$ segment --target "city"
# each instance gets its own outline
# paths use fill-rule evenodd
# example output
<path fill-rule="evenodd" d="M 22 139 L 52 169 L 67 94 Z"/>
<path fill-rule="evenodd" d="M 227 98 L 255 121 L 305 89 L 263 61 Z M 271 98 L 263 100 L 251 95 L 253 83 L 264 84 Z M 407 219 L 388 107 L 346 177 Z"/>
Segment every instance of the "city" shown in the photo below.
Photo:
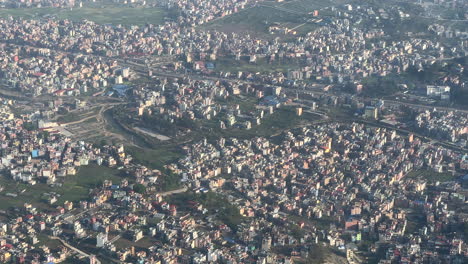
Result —
<path fill-rule="evenodd" d="M 0 263 L 314 263 L 466 263 L 468 259 L 468 1 L 458 0 L 401 0 L 379 1 L 341 0 L 0 0 Z"/>

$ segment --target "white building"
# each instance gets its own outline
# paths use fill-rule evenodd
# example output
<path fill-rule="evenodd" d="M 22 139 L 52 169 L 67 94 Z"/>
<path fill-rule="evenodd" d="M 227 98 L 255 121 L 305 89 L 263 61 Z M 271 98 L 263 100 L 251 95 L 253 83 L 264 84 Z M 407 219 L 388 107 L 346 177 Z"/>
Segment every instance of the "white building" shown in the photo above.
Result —
<path fill-rule="evenodd" d="M 104 247 L 105 243 L 107 243 L 108 239 L 108 237 L 107 233 L 99 233 L 96 237 L 96 247 L 100 248 Z"/>
<path fill-rule="evenodd" d="M 430 97 L 434 97 L 446 100 L 450 99 L 450 94 L 451 88 L 448 86 L 438 86 L 428 85 L 426 91 L 426 95 Z"/>

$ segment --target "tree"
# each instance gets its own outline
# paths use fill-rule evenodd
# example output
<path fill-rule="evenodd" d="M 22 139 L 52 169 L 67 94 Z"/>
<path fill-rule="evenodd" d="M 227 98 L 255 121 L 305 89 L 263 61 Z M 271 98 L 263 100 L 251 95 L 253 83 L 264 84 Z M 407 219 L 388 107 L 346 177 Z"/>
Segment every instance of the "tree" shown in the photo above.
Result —
<path fill-rule="evenodd" d="M 146 192 L 146 187 L 144 185 L 140 184 L 135 184 L 133 187 L 133 192 L 134 190 L 137 194 L 138 193 L 142 194 Z"/>
<path fill-rule="evenodd" d="M 38 127 L 36 126 L 38 125 L 33 122 L 26 122 L 23 124 L 23 128 L 29 131 L 32 131 L 37 129 Z"/>
<path fill-rule="evenodd" d="M 102 147 L 108 145 L 108 143 L 106 139 L 102 139 L 100 142 L 100 146 Z"/>

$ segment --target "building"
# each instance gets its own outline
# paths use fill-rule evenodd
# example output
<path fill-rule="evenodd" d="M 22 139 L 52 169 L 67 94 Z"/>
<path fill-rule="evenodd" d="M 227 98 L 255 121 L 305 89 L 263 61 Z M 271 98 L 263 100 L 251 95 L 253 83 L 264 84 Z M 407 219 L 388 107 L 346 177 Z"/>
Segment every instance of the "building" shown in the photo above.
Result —
<path fill-rule="evenodd" d="M 142 230 L 136 229 L 138 230 L 133 231 L 133 241 L 135 242 L 143 238 L 143 234 Z"/>
<path fill-rule="evenodd" d="M 303 109 L 301 107 L 297 107 L 296 110 L 296 114 L 297 116 L 301 116 L 303 112 Z"/>
<path fill-rule="evenodd" d="M 426 88 L 426 94 L 427 96 L 444 100 L 449 100 L 450 98 L 450 94 L 451 88 L 448 86 L 438 86 L 428 85 Z"/>
<path fill-rule="evenodd" d="M 90 255 L 89 258 L 89 264 L 93 264 L 97 263 L 96 260 L 97 260 L 95 255 Z"/>
<path fill-rule="evenodd" d="M 105 243 L 107 243 L 108 239 L 108 237 L 107 233 L 99 233 L 96 237 L 96 247 L 100 248 L 104 247 Z"/>
<path fill-rule="evenodd" d="M 366 118 L 373 119 L 377 120 L 378 118 L 378 109 L 375 107 L 371 106 L 367 106 L 365 109 L 364 116 Z"/>

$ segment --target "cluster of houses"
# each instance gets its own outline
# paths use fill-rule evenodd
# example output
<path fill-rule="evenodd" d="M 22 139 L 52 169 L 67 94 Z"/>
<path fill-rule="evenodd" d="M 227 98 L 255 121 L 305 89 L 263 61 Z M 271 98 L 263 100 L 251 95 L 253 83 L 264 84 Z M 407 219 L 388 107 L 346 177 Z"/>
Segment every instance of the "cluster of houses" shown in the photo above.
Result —
<path fill-rule="evenodd" d="M 432 262 L 444 259 L 459 261 L 468 255 L 468 249 L 457 226 L 467 220 L 467 214 L 452 209 L 454 205 L 464 201 L 461 186 L 454 181 L 435 183 L 424 178 L 413 178 L 406 175 L 412 171 L 422 169 L 450 172 L 456 172 L 464 158 L 462 153 L 430 145 L 412 136 L 404 137 L 391 130 L 371 127 L 359 123 L 345 124 L 333 123 L 297 129 L 283 133 L 281 141 L 262 138 L 243 140 L 232 138 L 222 138 L 213 143 L 205 141 L 184 146 L 185 157 L 167 168 L 180 175 L 194 193 L 221 193 L 239 212 L 241 223 L 233 224 L 215 214 L 208 214 L 207 208 L 195 199 L 181 202 L 156 194 L 160 172 L 127 162 L 122 147 L 105 147 L 99 152 L 87 144 L 70 142 L 60 143 L 50 135 L 43 142 L 33 137 L 34 133 L 18 130 L 21 122 L 17 124 L 3 134 L 7 143 L 2 147 L 33 173 L 47 161 L 80 166 L 84 155 L 98 163 L 100 159 L 109 166 L 123 165 L 127 177 L 118 182 L 107 181 L 90 192 L 88 199 L 64 203 L 53 210 L 43 211 L 30 204 L 15 210 L 11 219 L 0 223 L 1 241 L 0 258 L 1 262 L 39 263 L 43 261 L 58 262 L 78 254 L 68 247 L 37 246 L 41 239 L 58 237 L 75 241 L 95 241 L 100 256 L 104 255 L 118 261 L 154 263 L 187 262 L 191 263 L 226 262 L 292 263 L 296 260 L 306 260 L 314 247 L 325 245 L 345 252 L 349 260 L 362 260 L 380 250 L 386 251 L 383 263 L 413 259 Z M 136 192 L 135 183 L 146 186 L 145 195 Z M 414 218 L 414 214 L 421 214 L 425 220 Z M 90 256 L 90 262 L 95 260 L 96 256 Z"/>
<path fill-rule="evenodd" d="M 290 70 L 286 76 L 282 75 L 282 79 L 297 80 L 311 80 L 336 83 L 358 82 L 363 78 L 374 75 L 385 76 L 394 73 L 402 73 L 410 67 L 421 69 L 446 56 L 457 56 L 464 53 L 462 48 L 451 50 L 447 50 L 442 44 L 431 40 L 412 38 L 407 40 L 388 42 L 377 39 L 385 35 L 384 31 L 380 29 L 365 30 L 351 26 L 352 20 L 345 18 L 334 20 L 327 25 L 307 34 L 303 37 L 298 37 L 294 43 L 284 42 L 274 42 L 267 44 L 261 44 L 261 48 L 253 46 L 244 54 L 237 52 L 229 54 L 237 60 L 241 60 L 243 56 L 257 57 L 248 61 L 255 64 L 257 58 L 265 58 L 270 63 L 290 63 L 299 61 L 304 65 L 298 69 Z M 251 72 L 241 72 L 242 76 L 253 73 Z M 271 74 L 263 74 L 275 77 Z M 282 82 L 281 78 L 276 80 Z"/>
<path fill-rule="evenodd" d="M 160 119 L 166 120 L 170 123 L 177 123 L 178 120 L 185 119 L 193 120 L 197 119 L 206 120 L 210 120 L 214 119 L 219 122 L 219 126 L 224 129 L 230 127 L 236 127 L 249 129 L 254 125 L 259 125 L 264 117 L 268 114 L 272 114 L 276 108 L 288 101 L 284 93 L 282 93 L 281 87 L 275 86 L 261 86 L 254 88 L 251 84 L 237 82 L 225 81 L 198 80 L 189 78 L 177 79 L 158 78 L 155 84 L 137 87 L 133 91 L 133 97 L 137 104 L 137 114 L 143 122 L 140 125 L 150 125 L 145 123 L 148 116 L 154 116 Z M 252 102 L 253 110 L 240 109 L 240 104 L 230 103 L 234 95 L 237 100 L 262 100 L 258 103 Z"/>
<path fill-rule="evenodd" d="M 102 88 L 114 83 L 119 84 L 129 77 L 110 57 L 154 55 L 165 55 L 176 56 L 195 69 L 208 72 L 214 68 L 218 56 L 235 57 L 236 61 L 247 55 L 251 63 L 256 63 L 258 58 L 266 58 L 268 62 L 279 61 L 283 63 L 298 62 L 304 66 L 286 73 L 272 73 L 255 77 L 259 81 L 266 81 L 273 84 L 306 80 L 312 80 L 336 83 L 357 82 L 362 78 L 373 75 L 385 76 L 391 73 L 401 73 L 411 66 L 420 69 L 442 58 L 449 56 L 457 57 L 464 54 L 464 49 L 455 47 L 448 49 L 440 43 L 432 40 L 413 38 L 389 43 L 378 39 L 386 34 L 382 29 L 369 29 L 351 26 L 359 16 L 345 16 L 343 12 L 366 14 L 373 8 L 359 6 L 349 11 L 349 7 L 335 10 L 339 16 L 318 29 L 303 36 L 298 36 L 293 42 L 283 42 L 278 39 L 270 41 L 257 38 L 248 34 L 224 33 L 216 31 L 202 31 L 174 22 L 167 22 L 161 25 L 150 25 L 125 27 L 121 26 L 101 25 L 88 21 L 79 22 L 47 20 L 0 19 L 0 40 L 4 43 L 1 50 L 2 58 L 1 73 L 3 81 L 12 87 L 37 95 L 56 92 L 77 95 L 93 88 Z M 207 8 L 219 5 L 236 6 L 245 2 L 239 1 L 173 1 L 168 1 L 182 9 L 206 10 L 215 17 L 217 8 Z M 234 77 L 241 78 L 252 78 L 255 73 L 237 72 Z M 176 70 L 185 70 L 180 63 L 173 63 Z"/>
<path fill-rule="evenodd" d="M 466 203 L 465 190 L 457 180 L 440 180 L 432 175 L 457 175 L 468 168 L 467 154 L 428 143 L 411 135 L 405 137 L 390 129 L 373 127 L 358 123 L 341 123 L 333 122 L 290 130 L 274 138 L 219 138 L 183 145 L 184 157 L 164 167 L 181 178 L 184 185 L 173 193 L 160 193 L 164 173 L 135 163 L 122 146 L 96 146 L 59 135 L 42 123 L 39 130 L 26 130 L 25 119 L 15 118 L 6 104 L 0 107 L 0 170 L 13 180 L 31 185 L 45 183 L 57 189 L 82 166 L 93 164 L 120 169 L 125 177 L 118 181 L 107 180 L 90 190 L 87 199 L 61 202 L 51 194 L 47 204 L 35 201 L 0 213 L 9 216 L 0 218 L 0 263 L 56 263 L 85 255 L 92 264 L 104 256 L 116 262 L 145 263 L 289 263 L 308 260 L 319 246 L 344 252 L 349 263 L 360 263 L 379 254 L 382 264 L 400 262 L 436 263 L 441 262 L 462 263 L 468 256 L 468 247 L 463 233 L 468 217 L 464 211 L 455 209 Z M 387 34 L 379 28 L 354 27 L 364 21 L 404 19 L 409 16 L 398 8 L 386 10 L 363 6 L 346 5 L 330 9 L 337 19 L 326 20 L 318 30 L 288 42 L 261 39 L 245 34 L 198 30 L 193 27 L 236 12 L 256 2 L 248 0 L 161 0 L 157 5 L 180 11 L 180 17 L 164 24 L 126 27 L 97 24 L 89 21 L 0 19 L 0 77 L 2 84 L 32 94 L 78 95 L 113 84 L 121 84 L 132 77 L 130 69 L 119 67 L 112 57 L 155 55 L 176 56 L 195 71 L 211 70 L 218 56 L 248 59 L 250 64 L 259 60 L 301 63 L 304 67 L 285 73 L 220 73 L 224 77 L 234 77 L 272 85 L 253 85 L 241 82 L 183 79 L 160 79 L 132 90 L 136 115 L 141 118 L 157 116 L 171 124 L 185 118 L 210 120 L 216 117 L 221 128 L 236 126 L 248 129 L 288 100 L 278 85 L 292 85 L 298 80 L 315 80 L 335 83 L 356 82 L 368 76 L 403 72 L 410 66 L 420 69 L 446 57 L 465 55 L 463 41 L 448 49 L 437 41 L 413 38 L 388 42 L 379 39 Z M 417 128 L 428 135 L 457 143 L 464 147 L 467 143 L 467 116 L 463 113 L 428 111 L 419 114 L 415 121 Z M 382 100 L 366 105 L 356 96 L 318 93 L 295 103 L 342 106 L 360 110 L 367 119 L 379 119 L 379 113 L 395 110 L 383 108 Z M 239 106 L 219 103 L 235 95 L 242 99 L 254 94 L 261 105 L 249 112 Z M 80 242 L 94 249 L 98 256 L 85 254 L 68 245 L 48 248 L 47 241 L 58 238 L 66 240 L 75 246 Z M 195 198 L 199 195 L 218 195 L 231 205 L 214 209 Z M 74 6 L 74 1 L 19 1 L 20 6 Z M 22 194 L 3 189 L 0 194 L 15 197 Z M 302 115 L 302 108 L 296 108 L 296 115 Z M 178 61 L 176 68 L 186 71 Z"/>
<path fill-rule="evenodd" d="M 233 90 L 217 82 L 207 80 L 201 81 L 188 78 L 183 80 L 175 81 L 169 81 L 166 77 L 158 80 L 159 83 L 149 87 L 139 87 L 133 90 L 133 94 L 138 104 L 138 115 L 141 116 L 144 114 L 158 114 L 162 115 L 172 123 L 177 119 L 185 117 L 191 119 L 210 119 L 218 114 L 219 105 L 213 100 L 216 98 L 227 98 Z"/>
<path fill-rule="evenodd" d="M 41 8 L 46 7 L 63 8 L 67 8 L 75 6 L 75 0 L 17 0 L 19 1 L 13 0 L 3 0 L 1 1 L 0 2 L 0 6 L 4 8 Z"/>
<path fill-rule="evenodd" d="M 463 260 L 468 253 L 462 232 L 448 233 L 444 231 L 467 221 L 467 215 L 460 211 L 454 211 L 451 206 L 465 200 L 460 184 L 455 182 L 436 183 L 435 195 L 428 196 L 428 188 L 435 185 L 426 179 L 423 174 L 418 178 L 405 177 L 409 172 L 424 169 L 453 173 L 461 167 L 463 153 L 432 146 L 412 136 L 404 137 L 391 130 L 370 127 L 360 124 L 342 124 L 332 123 L 285 133 L 283 140 L 279 144 L 264 138 L 255 138 L 251 140 L 221 139 L 213 144 L 204 141 L 185 147 L 186 157 L 171 166 L 194 188 L 202 190 L 206 189 L 226 195 L 238 206 L 242 215 L 254 223 L 263 222 L 259 227 L 256 223 L 236 234 L 236 238 L 244 244 L 270 252 L 272 247 L 288 245 L 293 247 L 290 257 L 296 252 L 303 252 L 309 243 L 323 243 L 342 251 L 356 251 L 356 245 L 361 245 L 365 241 L 372 243 L 359 255 L 374 255 L 380 247 L 385 247 L 387 263 L 394 261 L 416 260 L 433 262 L 444 259 Z M 295 239 L 283 228 L 289 224 L 297 224 L 301 229 L 302 237 Z M 414 213 L 422 213 L 424 220 L 414 223 Z"/>
<path fill-rule="evenodd" d="M 75 96 L 93 91 L 99 91 L 103 90 L 112 84 L 120 84 L 129 79 L 130 75 L 127 69 L 118 66 L 117 62 L 104 60 L 94 57 L 78 54 L 77 55 L 58 52 L 49 49 L 45 49 L 29 47 L 19 47 L 2 44 L 0 48 L 0 71 L 1 83 L 5 86 L 33 96 L 45 94 L 53 94 L 58 96 L 67 95 L 71 95 Z"/>
<path fill-rule="evenodd" d="M 418 114 L 415 118 L 415 123 L 416 128 L 424 134 L 428 136 L 450 141 L 458 144 L 463 147 L 468 147 L 468 115 L 462 112 L 444 111 L 430 111 L 426 110 L 426 111 Z"/>
<path fill-rule="evenodd" d="M 28 130 L 23 127 L 24 123 L 22 119 L 11 119 L 2 121 L 0 137 L 3 140 L 1 146 L 2 150 L 0 168 L 8 174 L 14 180 L 32 185 L 41 182 L 51 185 L 58 183 L 63 183 L 67 175 L 75 175 L 80 166 L 85 166 L 91 163 L 95 163 L 112 167 L 118 164 L 128 165 L 131 161 L 131 157 L 126 156 L 122 146 L 118 147 L 96 148 L 91 144 L 80 141 L 74 142 L 67 138 L 46 128 L 39 130 Z"/>
<path fill-rule="evenodd" d="M 178 18 L 178 23 L 185 26 L 201 25 L 215 19 L 223 17 L 240 11 L 249 5 L 255 4 L 258 1 L 248 0 L 228 0 L 224 1 L 210 0 L 191 0 L 187 1 L 179 0 L 164 0 L 160 1 L 159 5 L 170 9 L 175 8 L 180 11 L 181 15 Z"/>

